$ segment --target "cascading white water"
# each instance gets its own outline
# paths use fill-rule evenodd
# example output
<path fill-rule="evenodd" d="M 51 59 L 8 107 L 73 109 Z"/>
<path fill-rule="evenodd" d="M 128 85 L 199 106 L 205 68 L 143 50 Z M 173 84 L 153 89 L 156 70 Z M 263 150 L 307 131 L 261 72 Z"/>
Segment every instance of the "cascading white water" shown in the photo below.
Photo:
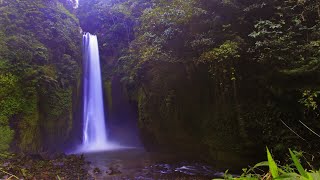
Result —
<path fill-rule="evenodd" d="M 84 152 L 95 151 L 99 151 L 117 148 L 118 147 L 108 142 L 107 135 L 105 119 L 103 99 L 102 84 L 101 75 L 99 54 L 97 37 L 86 32 L 83 36 L 83 50 L 84 74 L 83 85 L 84 89 L 83 96 L 83 139 L 81 147 L 77 151 Z"/>

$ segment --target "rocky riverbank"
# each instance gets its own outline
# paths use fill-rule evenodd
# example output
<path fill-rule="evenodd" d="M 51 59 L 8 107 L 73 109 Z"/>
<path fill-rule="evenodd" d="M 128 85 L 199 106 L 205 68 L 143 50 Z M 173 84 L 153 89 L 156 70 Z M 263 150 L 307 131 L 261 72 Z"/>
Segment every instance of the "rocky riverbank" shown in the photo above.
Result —
<path fill-rule="evenodd" d="M 83 156 L 69 155 L 62 154 L 56 155 L 51 155 L 47 154 L 43 155 L 37 154 L 33 154 L 31 155 L 12 155 L 4 157 L 0 157 L 0 179 L 62 179 L 90 179 L 90 176 L 85 168 L 88 163 L 85 160 Z"/>

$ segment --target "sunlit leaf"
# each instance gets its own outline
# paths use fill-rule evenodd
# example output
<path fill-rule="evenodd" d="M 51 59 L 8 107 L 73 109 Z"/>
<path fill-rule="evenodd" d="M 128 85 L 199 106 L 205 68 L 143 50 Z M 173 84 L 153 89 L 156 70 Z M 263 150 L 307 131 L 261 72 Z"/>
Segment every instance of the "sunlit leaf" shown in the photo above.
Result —
<path fill-rule="evenodd" d="M 275 178 L 279 176 L 278 168 L 277 165 L 272 157 L 272 156 L 268 148 L 267 149 L 267 155 L 269 166 L 269 168 L 273 178 Z"/>
<path fill-rule="evenodd" d="M 299 160 L 296 156 L 291 150 L 292 149 L 289 149 L 291 157 L 291 158 L 293 161 L 295 165 L 301 176 L 306 177 L 304 178 L 309 178 L 306 172 L 303 168 L 299 161 Z"/>

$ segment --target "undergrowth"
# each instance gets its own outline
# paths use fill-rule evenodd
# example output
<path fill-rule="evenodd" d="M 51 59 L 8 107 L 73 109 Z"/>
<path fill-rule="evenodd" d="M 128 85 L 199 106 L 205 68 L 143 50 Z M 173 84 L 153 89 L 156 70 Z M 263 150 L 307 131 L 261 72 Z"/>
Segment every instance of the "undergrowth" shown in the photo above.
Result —
<path fill-rule="evenodd" d="M 231 175 L 227 170 L 224 175 L 224 179 L 231 180 L 273 180 L 271 179 L 280 180 L 320 180 L 320 170 L 316 170 L 310 165 L 311 170 L 308 170 L 302 167 L 299 157 L 301 153 L 289 149 L 290 155 L 290 159 L 292 160 L 292 164 L 280 165 L 276 163 L 267 147 L 267 157 L 268 161 L 261 162 L 248 169 L 244 167 L 243 172 L 240 176 Z M 265 167 L 269 168 L 267 172 L 263 171 Z M 214 180 L 219 180 L 218 178 Z"/>

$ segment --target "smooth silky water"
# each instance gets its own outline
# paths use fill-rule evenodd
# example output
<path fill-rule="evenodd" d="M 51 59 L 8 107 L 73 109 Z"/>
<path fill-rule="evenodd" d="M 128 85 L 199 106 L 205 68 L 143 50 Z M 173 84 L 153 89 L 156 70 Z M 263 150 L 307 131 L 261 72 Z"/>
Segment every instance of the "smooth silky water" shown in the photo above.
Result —
<path fill-rule="evenodd" d="M 98 46 L 98 41 L 96 36 L 86 32 L 83 36 L 83 101 L 83 131 L 82 144 L 77 148 L 76 153 L 94 152 L 119 149 L 123 147 L 115 143 L 108 140 L 108 129 L 106 125 L 104 108 L 102 87 L 102 83 L 100 63 L 99 53 Z"/>

